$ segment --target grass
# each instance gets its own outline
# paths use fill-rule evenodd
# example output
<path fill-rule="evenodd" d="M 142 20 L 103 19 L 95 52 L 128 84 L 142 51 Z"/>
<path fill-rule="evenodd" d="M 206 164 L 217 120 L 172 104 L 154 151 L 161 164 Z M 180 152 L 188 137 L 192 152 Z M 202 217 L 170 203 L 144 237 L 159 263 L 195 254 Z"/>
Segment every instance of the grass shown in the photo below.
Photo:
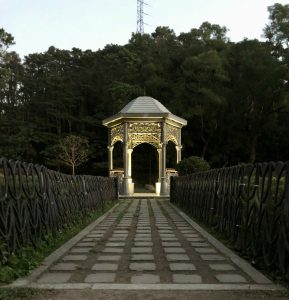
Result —
<path fill-rule="evenodd" d="M 54 235 L 46 236 L 45 240 L 39 241 L 36 247 L 28 246 L 23 247 L 13 254 L 6 257 L 0 263 L 0 285 L 6 284 L 11 282 L 20 277 L 26 276 L 43 261 L 43 259 L 70 239 L 93 221 L 99 217 L 105 212 L 111 208 L 115 204 L 111 202 L 108 203 L 101 209 L 96 210 L 84 216 L 80 216 L 71 224 L 67 224 L 59 231 Z"/>

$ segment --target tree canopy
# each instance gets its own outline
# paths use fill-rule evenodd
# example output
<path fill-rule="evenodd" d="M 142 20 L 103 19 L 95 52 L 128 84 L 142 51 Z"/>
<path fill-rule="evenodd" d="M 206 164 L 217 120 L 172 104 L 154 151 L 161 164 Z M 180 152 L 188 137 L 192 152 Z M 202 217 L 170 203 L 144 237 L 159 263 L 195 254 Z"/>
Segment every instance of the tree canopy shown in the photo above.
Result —
<path fill-rule="evenodd" d="M 61 50 L 51 46 L 46 52 L 29 54 L 22 62 L 17 54 L 8 49 L 14 42 L 14 37 L 3 29 L 0 30 L 0 156 L 37 163 L 44 163 L 55 169 L 62 169 L 61 165 L 52 160 L 53 149 L 61 139 L 68 135 L 82 136 L 88 141 L 90 157 L 86 163 L 79 167 L 79 172 L 95 174 L 105 174 L 107 167 L 107 132 L 100 122 L 105 118 L 117 112 L 132 99 L 145 93 L 161 101 L 170 111 L 188 120 L 188 126 L 183 129 L 183 157 L 199 156 L 207 160 L 213 167 L 265 160 L 288 160 L 289 138 L 288 80 L 289 72 L 288 64 L 289 60 L 288 42 L 289 22 L 289 5 L 275 4 L 269 8 L 269 21 L 264 30 L 264 41 L 246 39 L 237 43 L 231 42 L 227 36 L 228 28 L 206 22 L 199 27 L 178 35 L 169 27 L 159 27 L 151 34 L 133 34 L 128 43 L 122 46 L 111 44 L 98 51 L 83 51 L 79 49 Z"/>

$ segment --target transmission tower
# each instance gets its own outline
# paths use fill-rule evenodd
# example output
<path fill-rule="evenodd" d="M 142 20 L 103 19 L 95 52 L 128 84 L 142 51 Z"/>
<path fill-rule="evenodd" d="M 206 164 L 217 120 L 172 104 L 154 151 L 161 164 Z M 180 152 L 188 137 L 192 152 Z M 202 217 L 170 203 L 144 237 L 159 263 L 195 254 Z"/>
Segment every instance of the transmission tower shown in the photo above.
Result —
<path fill-rule="evenodd" d="M 137 0 L 137 33 L 144 34 L 144 4 L 145 4 L 144 0 Z"/>

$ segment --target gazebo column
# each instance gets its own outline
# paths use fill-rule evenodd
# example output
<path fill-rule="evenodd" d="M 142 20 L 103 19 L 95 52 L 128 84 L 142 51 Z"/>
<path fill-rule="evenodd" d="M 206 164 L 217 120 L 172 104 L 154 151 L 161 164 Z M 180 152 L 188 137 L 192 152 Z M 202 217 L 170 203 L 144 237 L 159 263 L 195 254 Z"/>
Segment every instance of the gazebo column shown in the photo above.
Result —
<path fill-rule="evenodd" d="M 177 159 L 176 157 L 177 161 L 177 165 L 181 160 L 181 154 L 182 146 L 176 146 Z"/>
<path fill-rule="evenodd" d="M 163 195 L 167 195 L 167 189 L 166 170 L 166 147 L 167 143 L 166 138 L 166 123 L 163 122 L 161 126 L 161 140 L 162 144 L 161 153 L 161 160 L 162 164 L 161 169 L 161 189 L 160 194 Z"/>
<path fill-rule="evenodd" d="M 109 164 L 108 162 L 109 168 L 109 174 L 110 176 L 112 169 L 113 171 L 113 152 L 114 146 L 110 146 L 106 147 L 108 148 L 108 160 Z"/>
<path fill-rule="evenodd" d="M 158 153 L 158 182 L 161 182 L 162 172 L 162 148 L 159 148 L 157 149 Z"/>
<path fill-rule="evenodd" d="M 128 152 L 128 177 L 131 178 L 132 174 L 132 155 L 133 149 L 128 149 L 127 152 L 128 150 L 127 154 Z"/>
<path fill-rule="evenodd" d="M 124 195 L 128 195 L 129 193 L 129 185 L 128 164 L 128 124 L 126 121 L 124 124 L 124 132 L 123 151 L 123 167 L 124 171 L 123 186 L 123 193 Z"/>

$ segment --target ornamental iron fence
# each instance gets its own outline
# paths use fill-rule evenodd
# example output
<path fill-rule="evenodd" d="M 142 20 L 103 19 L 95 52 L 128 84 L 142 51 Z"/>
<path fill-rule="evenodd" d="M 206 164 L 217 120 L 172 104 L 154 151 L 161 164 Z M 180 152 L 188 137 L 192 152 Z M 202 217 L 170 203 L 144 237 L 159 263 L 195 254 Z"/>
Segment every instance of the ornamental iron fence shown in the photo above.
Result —
<path fill-rule="evenodd" d="M 49 234 L 54 234 L 66 224 L 73 222 L 77 217 L 82 216 L 94 210 L 103 208 L 104 204 L 108 201 L 115 201 L 118 199 L 117 192 L 117 180 L 111 178 L 91 176 L 73 176 L 50 170 L 43 166 L 0 158 L 0 257 L 2 252 L 12 253 L 20 247 L 24 245 L 31 245 L 36 246 L 38 241 Z"/>
<path fill-rule="evenodd" d="M 185 176 L 172 178 L 171 187 L 171 202 L 179 206 L 190 214 L 194 218 L 224 234 L 230 240 L 234 247 L 255 264 L 270 271 L 276 272 L 285 278 L 289 278 L 289 162 L 249 164 L 243 164 L 227 168 L 217 169 Z"/>

